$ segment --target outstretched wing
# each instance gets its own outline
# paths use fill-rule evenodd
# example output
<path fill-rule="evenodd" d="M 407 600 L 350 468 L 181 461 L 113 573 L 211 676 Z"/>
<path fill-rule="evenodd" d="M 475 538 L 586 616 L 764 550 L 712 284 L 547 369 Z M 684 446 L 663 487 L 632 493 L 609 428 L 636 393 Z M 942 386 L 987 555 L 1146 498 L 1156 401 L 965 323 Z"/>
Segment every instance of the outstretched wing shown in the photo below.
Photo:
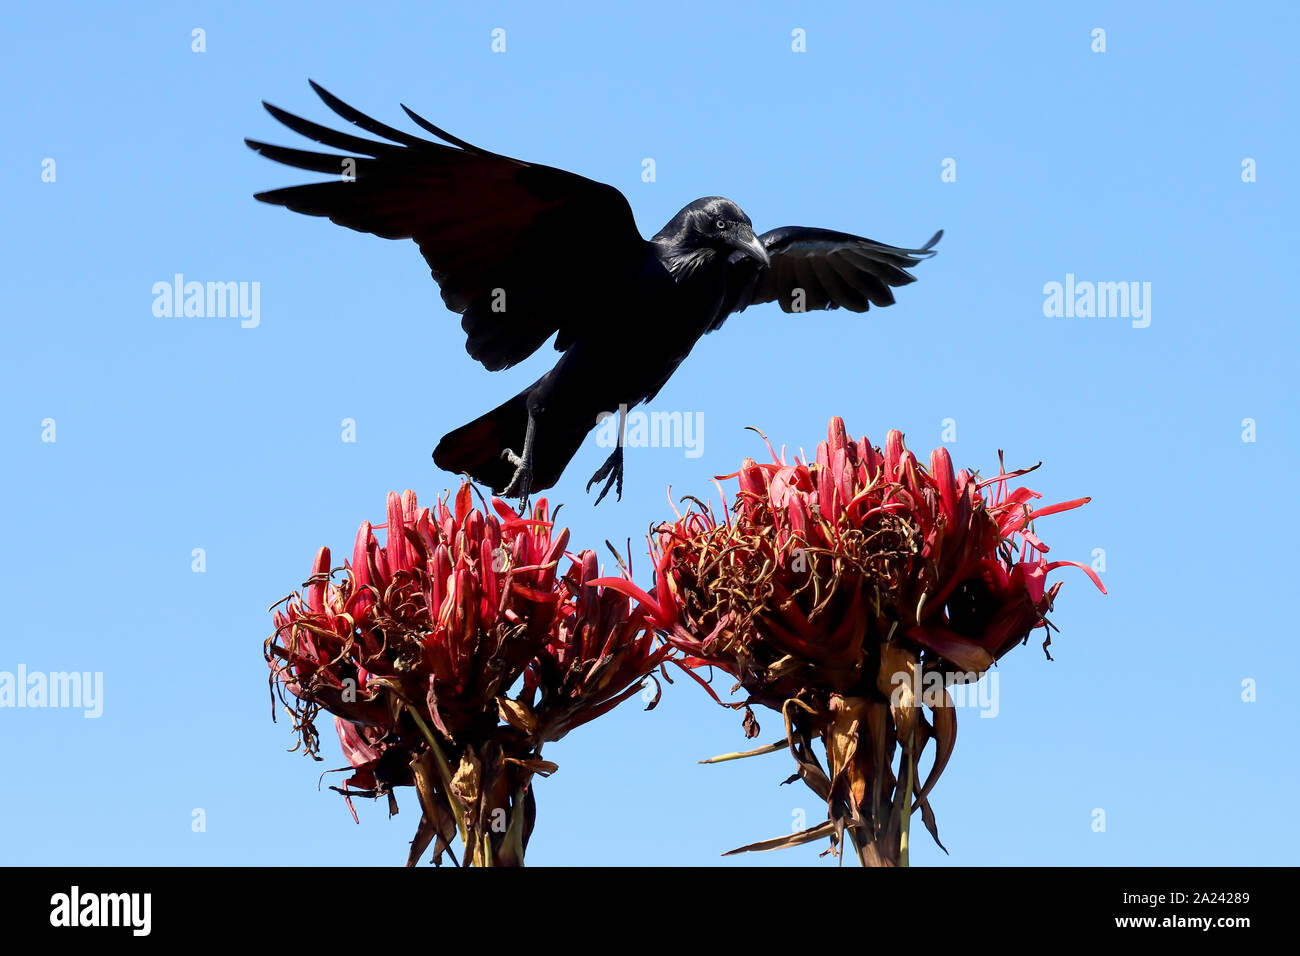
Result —
<path fill-rule="evenodd" d="M 738 312 L 751 305 L 776 301 L 786 313 L 841 308 L 860 313 L 895 303 L 892 289 L 916 281 L 905 269 L 936 254 L 934 247 L 944 233 L 941 229 L 926 243 L 918 249 L 901 248 L 854 235 L 819 228 L 788 226 L 768 231 L 759 237 L 769 255 L 770 265 L 765 267 L 740 253 L 731 254 L 728 299 L 710 331 L 720 326 L 728 314 Z"/>
<path fill-rule="evenodd" d="M 525 162 L 483 150 L 448 134 L 403 106 L 411 119 L 443 142 L 426 140 L 369 118 L 311 81 L 312 88 L 336 114 L 385 142 L 334 130 L 263 103 L 272 116 L 297 133 L 347 155 L 305 151 L 245 140 L 258 153 L 289 166 L 333 175 L 333 181 L 283 188 L 256 194 L 257 199 L 390 239 L 414 239 L 428 264 L 448 309 L 461 314 L 469 354 L 492 371 L 521 362 L 558 330 L 561 342 L 570 342 L 606 308 L 617 285 L 638 267 L 645 245 L 625 196 L 615 188 L 556 168 Z"/>

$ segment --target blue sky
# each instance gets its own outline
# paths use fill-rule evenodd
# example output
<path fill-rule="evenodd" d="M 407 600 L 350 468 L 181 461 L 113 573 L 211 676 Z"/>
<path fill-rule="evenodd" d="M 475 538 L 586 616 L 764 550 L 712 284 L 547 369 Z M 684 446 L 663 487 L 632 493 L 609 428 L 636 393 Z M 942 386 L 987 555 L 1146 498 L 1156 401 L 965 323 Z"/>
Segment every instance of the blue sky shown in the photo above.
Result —
<path fill-rule="evenodd" d="M 703 455 L 689 460 L 681 449 L 629 449 L 624 499 L 594 508 L 582 485 L 608 453 L 589 440 L 553 493 L 578 544 L 634 539 L 669 512 L 666 492 L 713 494 L 709 478 L 764 450 L 746 424 L 811 451 L 834 413 L 878 443 L 895 427 L 924 455 L 954 420 L 957 466 L 1044 465 L 1030 483 L 1053 501 L 1091 494 L 1092 504 L 1039 524 L 1056 557 L 1105 561 L 1106 597 L 1072 570 L 1057 601 L 1053 663 L 1032 642 L 1000 663 L 996 718 L 962 711 L 956 754 L 932 798 L 948 857 L 919 835 L 914 864 L 1286 864 L 1297 860 L 1295 713 L 1285 697 L 1297 664 L 1291 571 L 1296 519 L 1276 487 L 1297 466 L 1295 277 L 1298 12 L 1293 4 L 966 4 L 572 4 L 548 13 L 526 3 L 446 5 L 321 2 L 303 7 L 256 3 L 20 6 L 7 11 L 0 46 L 7 148 L 0 152 L 5 338 L 0 413 L 6 531 L 1 567 L 12 616 L 0 639 L 0 670 L 103 672 L 103 712 L 0 708 L 0 864 L 398 864 L 419 816 L 409 792 L 396 819 L 363 800 L 359 827 L 316 777 L 342 761 L 332 740 L 323 765 L 289 753 L 290 726 L 272 723 L 261 646 L 271 624 L 265 608 L 303 580 L 319 544 L 348 549 L 361 519 L 382 520 L 386 492 L 411 487 L 427 500 L 455 482 L 429 459 L 439 436 L 517 391 L 554 360 L 551 350 L 495 376 L 472 363 L 414 245 L 380 240 L 252 201 L 252 192 L 311 179 L 250 153 L 243 136 L 302 146 L 260 109 L 261 98 L 322 122 L 333 118 L 305 83 L 308 76 L 377 118 L 408 129 L 399 101 L 471 143 L 586 174 L 624 190 L 647 236 L 692 198 L 722 193 L 740 203 L 759 231 L 789 224 L 825 226 L 910 246 L 945 228 L 939 251 L 889 310 L 791 316 L 770 305 L 749 310 L 700 343 L 653 406 L 705 415 Z M 532 864 L 831 865 L 817 846 L 735 860 L 720 851 L 789 831 L 798 810 L 818 819 L 812 794 L 778 784 L 791 770 L 782 754 L 712 767 L 694 761 L 744 745 L 738 718 L 680 680 L 651 714 L 631 703 L 546 750 L 562 769 L 541 783 Z M 260 322 L 154 316 L 152 286 L 173 277 L 260 283 Z M 1149 319 L 1044 316 L 1045 284 L 1074 281 L 1150 283 Z M 491 52 L 492 29 L 505 29 L 506 52 Z M 356 421 L 356 442 L 341 441 L 343 418 Z"/>

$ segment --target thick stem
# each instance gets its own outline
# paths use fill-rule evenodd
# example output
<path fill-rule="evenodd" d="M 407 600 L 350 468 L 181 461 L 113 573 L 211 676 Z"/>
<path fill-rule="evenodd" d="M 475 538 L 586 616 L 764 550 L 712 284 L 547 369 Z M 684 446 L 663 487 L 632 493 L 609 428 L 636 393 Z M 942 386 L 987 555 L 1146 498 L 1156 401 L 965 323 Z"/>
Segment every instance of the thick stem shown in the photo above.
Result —
<path fill-rule="evenodd" d="M 456 823 L 460 839 L 467 852 L 467 865 L 473 866 L 477 848 L 468 841 L 468 823 L 466 819 L 467 811 L 456 798 L 452 790 L 452 775 L 449 764 L 431 729 L 414 707 L 404 701 L 403 705 L 413 718 L 428 743 L 435 758 L 446 797 Z"/>
<path fill-rule="evenodd" d="M 907 789 L 904 799 L 899 850 L 899 865 L 903 867 L 909 867 L 909 844 L 910 820 L 912 809 L 912 795 L 915 784 L 915 760 L 911 750 L 910 740 L 902 758 L 907 762 Z"/>

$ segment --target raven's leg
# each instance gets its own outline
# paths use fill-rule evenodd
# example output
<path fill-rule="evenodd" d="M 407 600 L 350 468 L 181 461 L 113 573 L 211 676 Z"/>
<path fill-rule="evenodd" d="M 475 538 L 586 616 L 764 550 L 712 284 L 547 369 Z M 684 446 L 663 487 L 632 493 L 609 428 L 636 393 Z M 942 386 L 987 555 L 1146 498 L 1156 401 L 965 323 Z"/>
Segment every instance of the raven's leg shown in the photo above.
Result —
<path fill-rule="evenodd" d="M 522 455 L 516 455 L 509 447 L 503 450 L 502 457 L 517 467 L 510 482 L 501 492 L 503 498 L 518 494 L 520 500 L 520 514 L 524 513 L 527 509 L 533 477 L 533 467 L 537 417 L 540 410 L 535 404 L 535 396 L 530 395 L 528 401 L 528 418 Z"/>
<path fill-rule="evenodd" d="M 625 441 L 627 407 L 620 404 L 619 411 L 619 430 L 617 446 L 614 451 L 588 482 L 586 489 L 589 492 L 592 485 L 605 479 L 605 485 L 595 501 L 596 506 L 606 496 L 611 486 L 615 486 L 617 500 L 621 500 L 623 477 L 623 448 Z"/>

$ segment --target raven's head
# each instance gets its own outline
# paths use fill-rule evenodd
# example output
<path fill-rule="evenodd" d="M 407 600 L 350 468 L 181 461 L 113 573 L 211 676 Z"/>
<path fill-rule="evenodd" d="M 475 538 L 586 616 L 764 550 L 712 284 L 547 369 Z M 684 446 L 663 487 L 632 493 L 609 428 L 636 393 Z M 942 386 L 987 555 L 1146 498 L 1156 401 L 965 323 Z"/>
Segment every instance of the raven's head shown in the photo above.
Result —
<path fill-rule="evenodd" d="M 770 262 L 766 249 L 755 235 L 749 217 L 731 200 L 721 197 L 706 197 L 697 200 L 684 207 L 665 228 L 660 235 L 670 234 L 675 242 L 695 248 L 715 248 L 725 257 L 733 251 L 739 251 L 766 267 Z"/>

